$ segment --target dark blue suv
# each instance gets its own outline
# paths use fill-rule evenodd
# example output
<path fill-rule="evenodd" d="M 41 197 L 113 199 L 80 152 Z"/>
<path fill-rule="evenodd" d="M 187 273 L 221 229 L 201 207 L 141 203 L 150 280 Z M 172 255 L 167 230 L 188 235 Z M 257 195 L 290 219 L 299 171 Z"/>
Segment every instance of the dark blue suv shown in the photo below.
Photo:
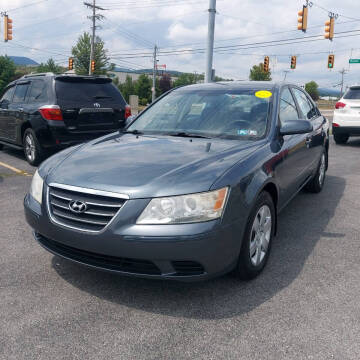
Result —
<path fill-rule="evenodd" d="M 0 149 L 5 145 L 17 148 L 23 149 L 27 160 L 31 165 L 38 165 L 45 157 L 51 151 L 93 139 L 121 128 L 125 125 L 126 118 L 131 114 L 130 108 L 126 103 L 118 89 L 112 84 L 112 80 L 106 77 L 96 76 L 81 76 L 70 74 L 55 75 L 51 73 L 27 75 L 9 84 L 6 88 L 0 100 Z"/>
<path fill-rule="evenodd" d="M 153 103 L 123 130 L 63 151 L 44 162 L 34 176 L 30 191 L 24 201 L 27 220 L 34 230 L 35 239 L 50 252 L 82 264 L 127 275 L 188 281 L 212 277 L 234 270 L 241 279 L 252 279 L 261 272 L 267 261 L 276 228 L 278 214 L 293 197 L 303 188 L 316 193 L 322 189 L 328 164 L 329 125 L 307 93 L 295 85 L 265 82 L 218 83 L 187 86 L 173 90 Z"/>

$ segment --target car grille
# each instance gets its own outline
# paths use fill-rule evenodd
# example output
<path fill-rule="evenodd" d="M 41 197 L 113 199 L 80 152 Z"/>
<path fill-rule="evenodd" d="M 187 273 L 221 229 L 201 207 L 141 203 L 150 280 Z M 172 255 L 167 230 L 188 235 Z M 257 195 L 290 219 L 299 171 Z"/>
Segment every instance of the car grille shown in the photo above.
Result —
<path fill-rule="evenodd" d="M 48 192 L 48 202 L 50 215 L 53 221 L 67 227 L 84 231 L 98 232 L 102 230 L 107 226 L 124 204 L 126 200 L 117 197 L 98 195 L 87 193 L 87 188 L 80 191 L 69 190 L 55 185 L 50 185 Z M 80 213 L 74 213 L 70 208 L 70 203 L 73 201 L 79 201 L 86 204 L 87 207 L 85 212 Z"/>
<path fill-rule="evenodd" d="M 176 272 L 176 275 L 179 276 L 202 275 L 205 271 L 203 266 L 199 263 L 194 261 L 172 261 L 172 264 Z"/>
<path fill-rule="evenodd" d="M 35 234 L 37 240 L 46 248 L 54 253 L 64 257 L 81 263 L 98 267 L 109 270 L 136 274 L 151 275 L 161 275 L 160 269 L 152 262 L 147 260 L 117 257 L 94 253 L 68 246 L 44 237 L 39 234 Z"/>

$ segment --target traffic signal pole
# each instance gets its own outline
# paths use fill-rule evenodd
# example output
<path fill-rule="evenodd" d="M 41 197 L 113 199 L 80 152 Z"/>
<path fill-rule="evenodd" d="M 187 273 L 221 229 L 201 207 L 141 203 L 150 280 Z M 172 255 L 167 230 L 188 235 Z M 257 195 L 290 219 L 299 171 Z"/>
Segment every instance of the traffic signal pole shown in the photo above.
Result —
<path fill-rule="evenodd" d="M 101 14 L 96 14 L 96 9 L 99 10 L 105 10 L 104 8 L 97 6 L 96 5 L 96 0 L 93 0 L 92 3 L 86 2 L 83 4 L 92 9 L 92 16 L 88 16 L 92 21 L 92 28 L 91 45 L 90 55 L 89 70 L 89 75 L 92 75 L 93 73 L 92 67 L 92 63 L 95 59 L 95 40 L 96 24 L 96 20 L 100 20 L 104 18 Z"/>
<path fill-rule="evenodd" d="M 95 31 L 96 27 L 95 26 L 95 17 L 96 13 L 95 12 L 96 0 L 93 0 L 92 9 L 93 13 L 92 14 L 92 30 L 91 45 L 90 56 L 89 71 L 89 75 L 92 75 L 92 65 L 91 67 L 92 62 L 94 59 L 94 53 L 95 35 Z"/>
<path fill-rule="evenodd" d="M 214 38 L 215 25 L 216 5 L 216 0 L 209 0 L 209 7 L 208 12 L 209 10 L 208 27 L 207 49 L 206 52 L 206 61 L 205 82 L 207 83 L 212 82 L 212 70 L 213 60 Z"/>

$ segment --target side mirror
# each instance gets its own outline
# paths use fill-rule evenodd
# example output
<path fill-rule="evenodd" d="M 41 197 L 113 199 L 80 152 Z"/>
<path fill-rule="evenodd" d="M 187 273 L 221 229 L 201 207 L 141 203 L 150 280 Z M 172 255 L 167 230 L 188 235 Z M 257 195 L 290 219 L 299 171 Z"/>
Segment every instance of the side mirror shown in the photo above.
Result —
<path fill-rule="evenodd" d="M 287 135 L 302 134 L 309 133 L 313 131 L 313 127 L 310 121 L 306 120 L 292 120 L 294 121 L 289 121 L 285 122 L 281 125 L 280 132 L 281 136 Z"/>

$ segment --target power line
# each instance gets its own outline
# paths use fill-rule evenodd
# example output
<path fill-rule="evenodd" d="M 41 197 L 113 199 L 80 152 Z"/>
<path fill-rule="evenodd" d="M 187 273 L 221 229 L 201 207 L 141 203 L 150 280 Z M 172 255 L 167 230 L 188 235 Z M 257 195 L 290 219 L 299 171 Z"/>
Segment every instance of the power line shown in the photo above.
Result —
<path fill-rule="evenodd" d="M 15 8 L 7 10 L 7 12 L 13 12 L 18 10 L 21 9 L 31 6 L 39 4 L 45 2 L 49 1 L 47 0 L 41 0 L 39 1 L 25 5 Z"/>

